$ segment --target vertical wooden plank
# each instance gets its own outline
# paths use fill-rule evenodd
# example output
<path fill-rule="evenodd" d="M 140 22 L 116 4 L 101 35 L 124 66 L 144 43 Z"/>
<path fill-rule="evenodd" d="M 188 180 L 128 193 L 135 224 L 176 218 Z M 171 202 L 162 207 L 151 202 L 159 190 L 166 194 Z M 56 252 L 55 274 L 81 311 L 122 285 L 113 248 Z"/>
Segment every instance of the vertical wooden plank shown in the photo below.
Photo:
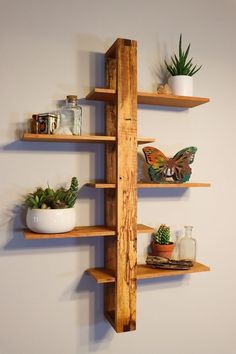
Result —
<path fill-rule="evenodd" d="M 116 183 L 117 190 L 109 190 L 105 191 L 105 206 L 106 224 L 112 226 L 116 227 L 117 238 L 110 238 L 105 240 L 105 267 L 114 271 L 116 278 L 115 283 L 105 285 L 104 301 L 105 315 L 117 332 L 121 332 L 134 330 L 136 326 L 136 269 L 137 265 L 136 254 L 136 244 L 137 222 L 136 218 L 137 192 L 137 99 L 137 53 L 136 42 L 122 39 L 118 39 L 107 53 L 106 58 L 106 86 L 116 90 L 116 99 L 114 103 L 106 103 L 106 130 L 107 135 L 116 135 L 118 144 L 106 146 L 106 179 L 108 183 Z"/>
<path fill-rule="evenodd" d="M 136 329 L 136 278 L 137 264 L 136 253 L 137 217 L 136 213 L 137 207 L 137 52 L 136 41 L 122 40 L 118 43 L 117 52 L 117 82 L 116 86 L 117 94 L 117 180 L 117 259 L 116 284 L 116 315 L 115 319 L 117 332 L 129 331 Z"/>

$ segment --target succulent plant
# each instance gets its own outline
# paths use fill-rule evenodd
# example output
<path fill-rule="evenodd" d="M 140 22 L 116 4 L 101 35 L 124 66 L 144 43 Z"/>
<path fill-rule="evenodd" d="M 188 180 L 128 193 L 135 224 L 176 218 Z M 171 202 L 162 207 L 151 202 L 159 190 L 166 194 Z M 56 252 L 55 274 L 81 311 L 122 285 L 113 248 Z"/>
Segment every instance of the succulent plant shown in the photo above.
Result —
<path fill-rule="evenodd" d="M 78 194 L 78 181 L 76 177 L 73 177 L 71 181 L 70 188 L 67 190 L 62 187 L 56 190 L 53 189 L 48 186 L 46 189 L 41 188 L 37 188 L 35 192 L 28 194 L 25 200 L 26 206 L 32 209 L 57 209 L 72 208 L 76 201 Z"/>
<path fill-rule="evenodd" d="M 152 236 L 154 243 L 163 244 L 170 244 L 170 227 L 164 224 L 161 224 L 157 231 L 152 235 Z"/>
<path fill-rule="evenodd" d="M 168 64 L 165 60 L 165 64 L 168 71 L 172 76 L 183 75 L 192 76 L 196 73 L 201 69 L 202 65 L 201 66 L 197 68 L 197 65 L 193 66 L 192 59 L 188 60 L 188 56 L 190 48 L 190 42 L 185 52 L 182 48 L 182 34 L 180 34 L 179 43 L 179 55 L 174 54 L 171 58 L 171 64 Z"/>

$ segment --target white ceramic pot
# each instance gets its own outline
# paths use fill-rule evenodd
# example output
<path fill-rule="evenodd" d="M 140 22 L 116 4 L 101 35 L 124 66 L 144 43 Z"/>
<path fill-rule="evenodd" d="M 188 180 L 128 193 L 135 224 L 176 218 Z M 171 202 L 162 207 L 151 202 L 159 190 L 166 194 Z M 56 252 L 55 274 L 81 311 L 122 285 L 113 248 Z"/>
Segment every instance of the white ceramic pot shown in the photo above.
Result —
<path fill-rule="evenodd" d="M 170 87 L 172 91 L 173 95 L 189 96 L 193 96 L 193 78 L 192 76 L 182 75 L 178 75 L 174 76 L 171 76 L 168 80 L 168 84 Z"/>
<path fill-rule="evenodd" d="M 26 223 L 28 228 L 32 231 L 38 233 L 61 233 L 71 231 L 75 227 L 76 223 L 76 219 L 75 208 L 57 209 L 29 209 L 28 207 L 26 218 Z"/>

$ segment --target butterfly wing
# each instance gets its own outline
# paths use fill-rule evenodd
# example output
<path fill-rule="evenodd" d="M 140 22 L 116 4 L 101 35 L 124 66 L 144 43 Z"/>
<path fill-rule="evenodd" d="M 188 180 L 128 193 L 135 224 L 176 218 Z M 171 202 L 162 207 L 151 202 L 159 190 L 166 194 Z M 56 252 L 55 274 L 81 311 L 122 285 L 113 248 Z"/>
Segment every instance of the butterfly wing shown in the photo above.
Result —
<path fill-rule="evenodd" d="M 174 166 L 174 173 L 172 177 L 174 181 L 177 181 L 181 183 L 185 182 L 189 180 L 191 175 L 191 171 L 192 171 L 189 165 L 193 163 L 197 149 L 196 147 L 187 147 L 178 152 L 173 158 Z"/>
<path fill-rule="evenodd" d="M 151 165 L 149 168 L 149 173 L 151 180 L 152 180 L 156 182 L 160 182 L 164 180 L 165 178 L 165 173 L 167 158 L 161 151 L 153 147 L 148 146 L 148 147 L 143 148 L 143 150 L 146 160 L 149 165 Z"/>
<path fill-rule="evenodd" d="M 197 151 L 197 148 L 195 147 L 188 147 L 179 151 L 179 152 L 172 158 L 177 161 L 182 160 L 182 159 L 187 160 L 188 164 L 189 164 L 193 163 L 196 151 Z"/>
<path fill-rule="evenodd" d="M 158 167 L 159 165 L 164 163 L 167 159 L 165 155 L 159 150 L 153 147 L 148 146 L 143 148 L 143 152 L 144 152 L 147 163 L 154 167 Z"/>

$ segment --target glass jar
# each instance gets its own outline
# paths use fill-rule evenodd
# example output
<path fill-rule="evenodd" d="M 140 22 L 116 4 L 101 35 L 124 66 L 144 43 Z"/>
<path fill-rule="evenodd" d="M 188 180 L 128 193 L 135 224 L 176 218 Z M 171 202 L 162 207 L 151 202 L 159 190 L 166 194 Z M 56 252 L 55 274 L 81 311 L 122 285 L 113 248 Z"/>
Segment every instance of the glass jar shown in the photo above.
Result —
<path fill-rule="evenodd" d="M 191 226 L 185 226 L 185 233 L 184 237 L 180 240 L 179 247 L 179 259 L 182 260 L 184 259 L 187 260 L 195 261 L 196 259 L 196 241 L 192 236 L 192 231 L 193 227 Z"/>
<path fill-rule="evenodd" d="M 61 107 L 60 114 L 60 128 L 54 133 L 58 134 L 62 134 L 69 135 L 71 134 L 76 135 L 81 135 L 82 115 L 82 109 L 78 104 L 76 95 L 68 95 L 66 98 L 66 103 L 65 105 Z"/>

